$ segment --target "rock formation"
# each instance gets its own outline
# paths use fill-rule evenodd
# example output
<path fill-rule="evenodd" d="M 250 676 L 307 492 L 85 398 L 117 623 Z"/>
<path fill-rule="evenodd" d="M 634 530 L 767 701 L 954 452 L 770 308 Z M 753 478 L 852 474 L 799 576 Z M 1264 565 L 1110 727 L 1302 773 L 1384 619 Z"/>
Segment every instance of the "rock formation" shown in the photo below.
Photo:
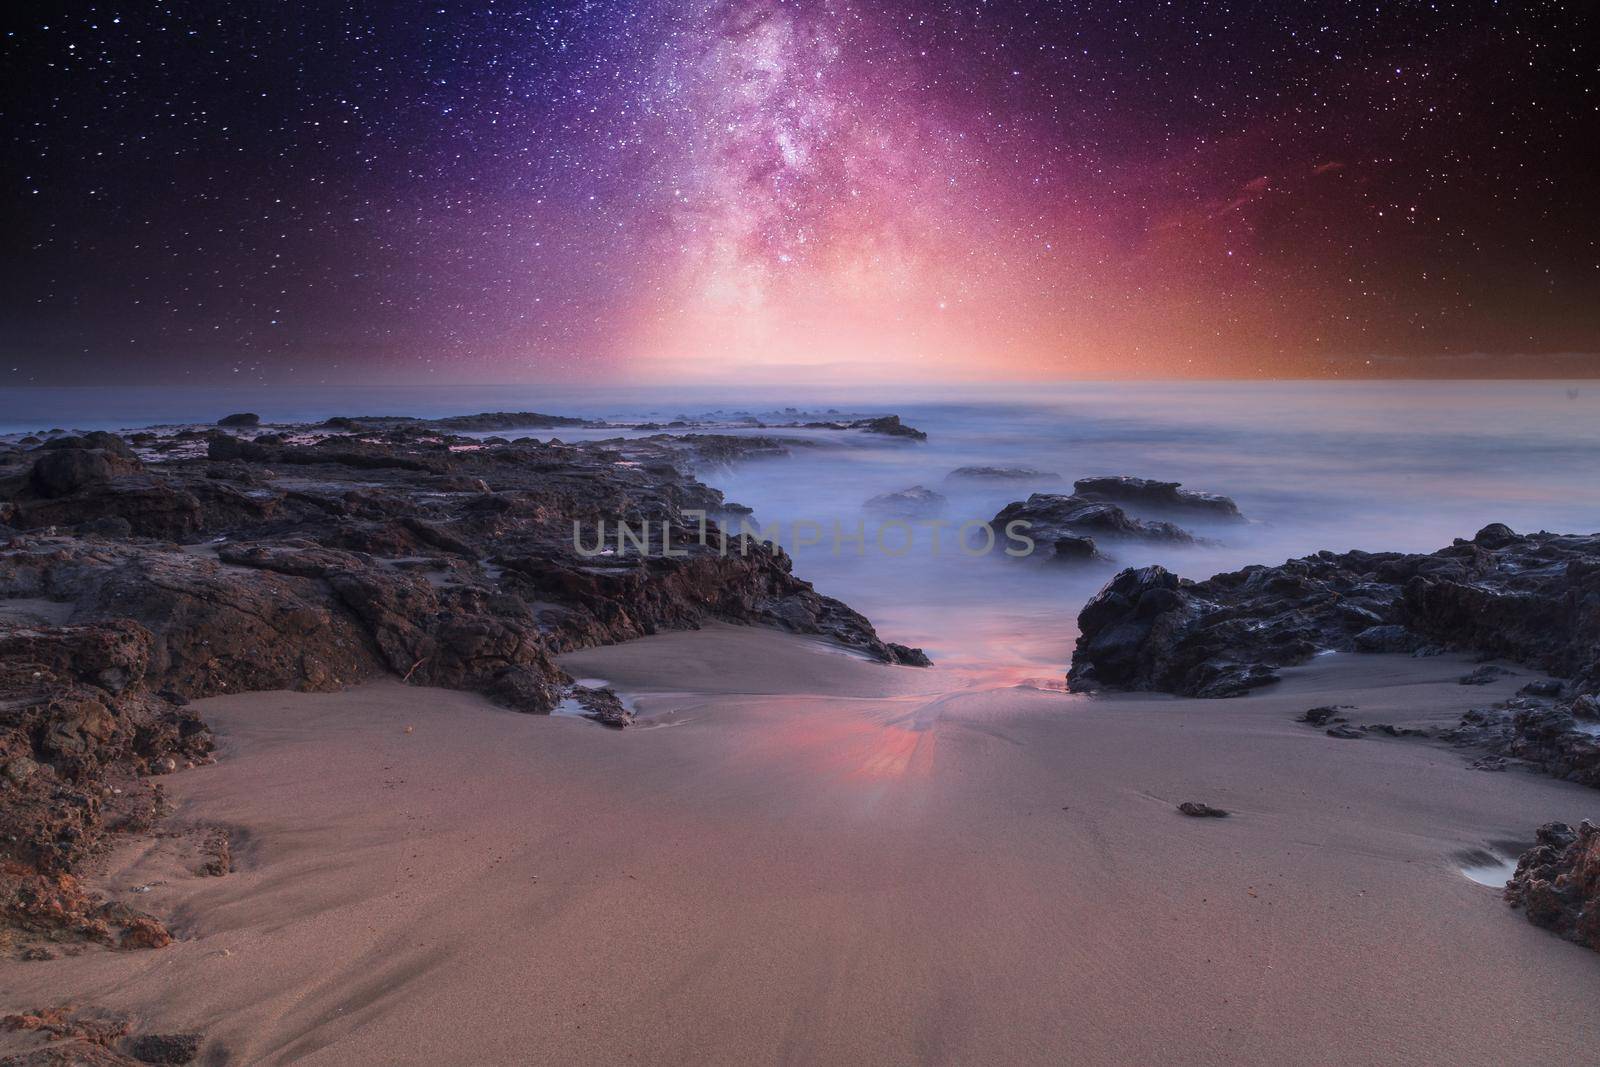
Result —
<path fill-rule="evenodd" d="M 1181 579 L 1159 566 L 1122 571 L 1084 607 L 1068 684 L 1077 692 L 1102 687 L 1157 690 L 1196 696 L 1230 696 L 1276 680 L 1275 668 L 1301 663 L 1322 650 L 1414 652 L 1448 647 L 1511 660 L 1572 680 L 1574 693 L 1600 689 L 1600 535 L 1516 534 L 1498 523 L 1432 554 L 1323 552 L 1274 567 L 1254 566 L 1199 582 Z"/>
<path fill-rule="evenodd" d="M 771 438 L 689 435 L 587 443 L 485 442 L 457 436 L 448 428 L 523 424 L 526 414 L 490 414 L 455 420 L 356 419 L 245 437 L 214 431 L 147 435 L 137 452 L 114 434 L 91 434 L 0 453 L 0 603 L 27 608 L 0 613 L 0 914 L 28 938 L 87 937 L 127 947 L 162 943 L 160 923 L 123 905 L 89 899 L 73 879 L 83 860 L 114 830 L 149 825 L 164 809 L 158 776 L 207 758 L 210 732 L 185 705 L 192 698 L 256 689 L 331 690 L 387 674 L 414 684 L 472 689 L 519 710 L 548 713 L 572 688 L 553 657 L 571 649 L 724 619 L 821 635 L 887 663 L 927 665 L 921 651 L 882 641 L 864 617 L 794 575 L 786 553 L 749 538 L 721 537 L 714 516 L 737 509 L 692 472 L 742 459 L 786 454 L 786 444 Z M 612 694 L 576 693 L 596 720 L 620 727 L 632 718 Z"/>

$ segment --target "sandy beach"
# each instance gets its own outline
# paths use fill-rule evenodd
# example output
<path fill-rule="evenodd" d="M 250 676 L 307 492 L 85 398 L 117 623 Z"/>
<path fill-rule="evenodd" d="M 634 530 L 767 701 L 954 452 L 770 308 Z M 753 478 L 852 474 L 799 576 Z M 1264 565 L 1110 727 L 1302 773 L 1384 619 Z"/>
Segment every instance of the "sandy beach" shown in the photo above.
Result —
<path fill-rule="evenodd" d="M 574 653 L 561 661 L 573 675 L 605 679 L 636 703 L 643 726 L 619 734 L 577 717 L 516 715 L 473 694 L 379 682 L 334 694 L 258 692 L 200 702 L 220 738 L 220 762 L 168 780 L 177 811 L 162 836 L 121 846 L 97 885 L 171 918 L 178 942 L 160 954 L 87 953 L 3 971 L 4 1004 L 75 1002 L 128 1013 L 146 1029 L 203 1029 L 212 1061 L 275 1064 L 878 1062 L 1496 1064 L 1513 1054 L 1551 1064 L 1588 1063 L 1600 1026 L 1584 994 L 1600 976 L 1600 957 L 1530 926 L 1460 871 L 1475 851 L 1514 856 L 1534 824 L 1595 814 L 1592 792 L 1531 774 L 1474 772 L 1462 752 L 1406 739 L 1338 740 L 1292 720 L 1308 706 L 1350 703 L 1354 722 L 1439 723 L 1514 690 L 1526 671 L 1481 689 L 1459 686 L 1464 658 L 1326 655 L 1258 696 L 1211 702 L 1134 694 L 1087 698 L 974 675 L 868 663 L 811 639 L 718 625 Z M 229 831 L 238 870 L 220 879 L 192 874 L 192 839 L 217 826 Z M 1185 819 L 1174 805 L 1195 799 L 1234 811 L 1230 819 Z"/>

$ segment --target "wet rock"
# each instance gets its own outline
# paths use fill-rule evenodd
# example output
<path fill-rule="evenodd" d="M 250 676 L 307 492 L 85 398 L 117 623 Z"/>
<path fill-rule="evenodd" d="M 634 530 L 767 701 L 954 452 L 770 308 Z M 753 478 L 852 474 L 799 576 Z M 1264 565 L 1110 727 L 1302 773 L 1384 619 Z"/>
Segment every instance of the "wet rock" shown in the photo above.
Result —
<path fill-rule="evenodd" d="M 1564 823 L 1552 822 L 1538 828 L 1536 845 L 1522 855 L 1505 892 L 1505 899 L 1514 907 L 1521 908 L 1529 921 L 1588 948 L 1600 951 L 1600 828 L 1585 820 L 1576 830 Z"/>
<path fill-rule="evenodd" d="M 852 429 L 864 432 L 921 441 L 927 440 L 927 433 L 903 423 L 898 415 L 885 416 L 838 422 L 814 422 L 801 424 L 804 428 L 821 429 Z"/>
<path fill-rule="evenodd" d="M 586 717 L 612 728 L 621 729 L 633 725 L 634 713 L 627 708 L 613 690 L 608 687 L 594 688 L 580 686 L 573 689 L 574 698 L 584 708 Z"/>
<path fill-rule="evenodd" d="M 1127 476 L 1106 476 L 1080 479 L 1074 483 L 1074 495 L 1143 507 L 1157 511 L 1197 513 L 1213 520 L 1242 521 L 1243 517 L 1234 501 L 1225 496 L 1183 489 L 1179 482 L 1167 482 Z"/>
<path fill-rule="evenodd" d="M 1518 690 L 1518 695 L 1542 697 L 1560 697 L 1564 690 L 1564 684 L 1558 680 L 1548 679 L 1542 679 L 1527 683 Z"/>
<path fill-rule="evenodd" d="M 944 495 L 918 484 L 905 490 L 880 494 L 867 500 L 864 506 L 868 511 L 903 517 L 921 518 L 937 516 L 943 512 L 949 501 Z"/>
<path fill-rule="evenodd" d="M 1225 810 L 1213 807 L 1203 803 L 1191 801 L 1186 801 L 1177 806 L 1179 811 L 1187 816 L 1199 818 L 1219 818 L 1228 817 L 1230 813 Z"/>
<path fill-rule="evenodd" d="M 1195 542 L 1193 535 L 1173 524 L 1162 521 L 1134 519 L 1114 503 L 1080 497 L 1035 493 L 1026 500 L 1008 504 L 989 522 L 998 535 L 1012 528 L 1021 529 L 1037 542 L 1052 545 L 1066 539 L 1088 539 L 1091 551 L 1096 539 L 1124 539 L 1186 544 Z"/>
<path fill-rule="evenodd" d="M 228 428 L 253 428 L 259 426 L 261 421 L 260 417 L 257 413 L 242 412 L 226 415 L 217 421 L 217 426 Z"/>
<path fill-rule="evenodd" d="M 1106 559 L 1099 551 L 1093 539 L 1089 537 L 1076 535 L 1057 537 L 1051 544 L 1052 552 L 1051 558 L 1064 562 L 1081 562 L 1102 561 Z"/>

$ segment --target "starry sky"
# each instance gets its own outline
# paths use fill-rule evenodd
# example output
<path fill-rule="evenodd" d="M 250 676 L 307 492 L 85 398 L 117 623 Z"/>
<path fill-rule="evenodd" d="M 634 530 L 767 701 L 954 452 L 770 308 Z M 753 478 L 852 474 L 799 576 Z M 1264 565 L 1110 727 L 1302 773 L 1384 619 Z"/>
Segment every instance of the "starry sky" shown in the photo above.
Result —
<path fill-rule="evenodd" d="M 0 287 L 0 383 L 150 382 L 943 381 L 1145 377 L 1600 375 L 1600 185 L 1588 155 L 1600 130 L 1600 36 L 1587 3 L 903 2 L 896 0 L 456 0 L 326 3 L 131 1 L 8 8 L 0 54 L 5 250 Z"/>

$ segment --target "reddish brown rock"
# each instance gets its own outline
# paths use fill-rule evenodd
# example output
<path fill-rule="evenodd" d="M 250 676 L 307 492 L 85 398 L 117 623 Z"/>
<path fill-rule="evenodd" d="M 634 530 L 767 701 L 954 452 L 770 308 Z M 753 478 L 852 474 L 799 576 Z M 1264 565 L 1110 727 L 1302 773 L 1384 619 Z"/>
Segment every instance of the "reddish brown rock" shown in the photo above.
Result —
<path fill-rule="evenodd" d="M 1536 846 L 1524 853 L 1504 893 L 1511 906 L 1521 908 L 1529 921 L 1590 949 L 1600 951 L 1600 828 L 1584 820 L 1576 830 L 1559 821 L 1539 827 Z"/>

